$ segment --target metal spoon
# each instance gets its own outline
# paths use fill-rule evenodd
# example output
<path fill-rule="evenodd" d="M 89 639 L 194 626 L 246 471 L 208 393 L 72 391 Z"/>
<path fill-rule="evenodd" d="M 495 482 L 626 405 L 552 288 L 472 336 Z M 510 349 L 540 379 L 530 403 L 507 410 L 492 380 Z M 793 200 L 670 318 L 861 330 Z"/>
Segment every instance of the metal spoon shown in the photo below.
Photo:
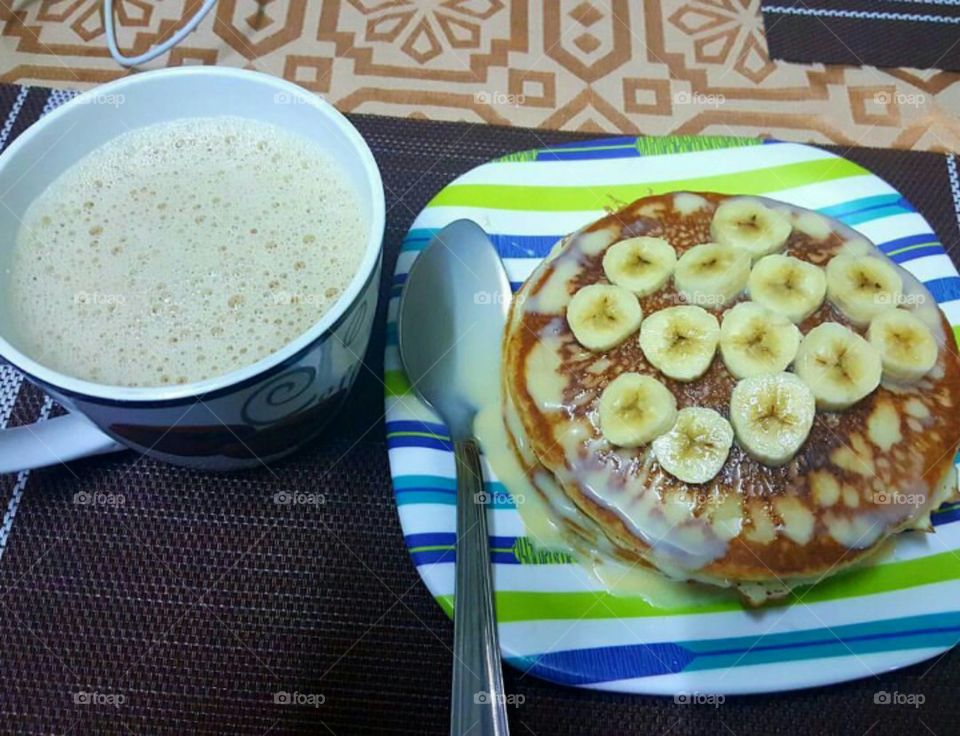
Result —
<path fill-rule="evenodd" d="M 443 228 L 415 260 L 409 273 L 399 310 L 399 345 L 404 368 L 417 394 L 437 412 L 448 427 L 454 448 L 457 476 L 457 528 L 454 627 L 454 660 L 450 733 L 454 736 L 506 736 L 508 732 L 498 638 L 493 606 L 486 505 L 478 448 L 473 436 L 473 421 L 479 407 L 497 392 L 500 373 L 500 345 L 511 291 L 502 263 L 485 232 L 470 220 L 459 220 Z"/>

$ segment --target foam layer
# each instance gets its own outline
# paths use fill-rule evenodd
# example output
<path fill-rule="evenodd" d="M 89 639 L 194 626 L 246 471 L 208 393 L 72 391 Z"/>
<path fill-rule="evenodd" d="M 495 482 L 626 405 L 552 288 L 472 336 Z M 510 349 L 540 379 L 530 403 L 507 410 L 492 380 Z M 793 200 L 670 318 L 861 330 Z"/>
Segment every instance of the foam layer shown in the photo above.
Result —
<path fill-rule="evenodd" d="M 29 208 L 18 233 L 10 277 L 11 308 L 25 351 L 41 363 L 77 377 L 112 385 L 151 386 L 194 382 L 253 363 L 280 348 L 313 325 L 343 292 L 362 260 L 366 238 L 358 198 L 338 165 L 308 140 L 271 125 L 239 118 L 219 117 L 172 122 L 134 130 L 97 149 L 61 175 Z"/>

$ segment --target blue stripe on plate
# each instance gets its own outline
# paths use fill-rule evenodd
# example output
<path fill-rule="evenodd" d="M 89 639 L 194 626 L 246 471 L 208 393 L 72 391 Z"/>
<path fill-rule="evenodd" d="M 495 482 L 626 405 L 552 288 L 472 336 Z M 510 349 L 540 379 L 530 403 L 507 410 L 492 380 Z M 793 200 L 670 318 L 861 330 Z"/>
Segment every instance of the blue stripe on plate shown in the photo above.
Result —
<path fill-rule="evenodd" d="M 587 684 L 689 671 L 715 669 L 828 657 L 845 656 L 903 649 L 954 646 L 960 638 L 960 611 L 920 616 L 753 637 L 603 647 L 562 651 L 509 659 L 511 664 L 532 674 L 568 684 Z"/>
<path fill-rule="evenodd" d="M 395 420 L 386 422 L 386 430 L 388 435 L 392 432 L 428 432 L 433 433 L 445 438 L 450 437 L 444 424 L 414 420 Z"/>
<path fill-rule="evenodd" d="M 895 216 L 911 212 L 913 210 L 907 210 L 898 206 L 890 206 L 888 207 L 878 208 L 846 215 L 842 215 L 837 217 L 840 221 L 849 226 L 853 226 L 885 217 Z"/>
<path fill-rule="evenodd" d="M 411 549 L 428 546 L 455 545 L 456 539 L 456 534 L 452 532 L 427 532 L 423 533 L 411 534 L 405 536 L 406 545 Z M 513 536 L 497 536 L 491 535 L 489 538 L 491 548 L 506 549 L 512 548 L 517 541 L 517 537 Z"/>
<path fill-rule="evenodd" d="M 956 276 L 951 276 L 930 280 L 924 284 L 938 303 L 960 299 L 960 277 Z"/>
<path fill-rule="evenodd" d="M 410 436 L 396 437 L 391 437 L 387 436 L 387 446 L 389 450 L 407 447 L 417 447 L 431 449 L 446 450 L 452 452 L 453 448 L 452 443 L 446 439 L 440 439 L 432 437 L 414 437 Z"/>
<path fill-rule="evenodd" d="M 446 488 L 453 490 L 456 486 L 454 478 L 431 475 L 403 475 L 394 477 L 394 488 L 404 490 L 409 489 L 430 488 L 439 489 Z"/>
<path fill-rule="evenodd" d="M 837 218 L 875 208 L 897 205 L 913 210 L 898 192 L 889 194 L 875 195 L 848 201 L 835 205 L 819 209 L 821 214 Z"/>
<path fill-rule="evenodd" d="M 952 507 L 933 513 L 931 517 L 932 524 L 935 526 L 939 526 L 953 522 L 960 519 L 960 506 Z"/>
<path fill-rule="evenodd" d="M 900 264 L 923 257 L 934 255 L 941 255 L 945 252 L 942 246 L 938 244 L 915 248 L 907 251 L 889 255 L 890 259 L 896 263 Z"/>
<path fill-rule="evenodd" d="M 416 566 L 424 565 L 449 564 L 455 563 L 456 557 L 456 552 L 454 546 L 446 549 L 415 551 L 410 551 L 410 554 Z M 500 551 L 491 550 L 490 558 L 491 563 L 517 565 L 521 564 L 512 552 Z"/>
<path fill-rule="evenodd" d="M 444 484 L 433 485 L 429 482 L 425 482 L 421 485 L 407 488 L 396 487 L 394 493 L 397 504 L 401 506 L 418 503 L 427 503 L 456 506 L 457 495 L 454 481 L 451 477 L 449 487 Z M 517 508 L 514 499 L 501 483 L 487 481 L 484 485 L 488 495 L 487 500 L 488 506 L 493 509 L 512 509 Z"/>
<path fill-rule="evenodd" d="M 538 151 L 536 161 L 542 161 L 589 160 L 598 159 L 632 158 L 640 157 L 640 153 L 635 146 L 628 147 L 624 146 L 606 150 L 587 149 L 563 151 L 554 148 Z"/>
<path fill-rule="evenodd" d="M 896 239 L 877 244 L 880 249 L 885 253 L 889 253 L 916 245 L 922 245 L 938 242 L 937 237 L 932 233 L 927 234 L 919 234 Z"/>

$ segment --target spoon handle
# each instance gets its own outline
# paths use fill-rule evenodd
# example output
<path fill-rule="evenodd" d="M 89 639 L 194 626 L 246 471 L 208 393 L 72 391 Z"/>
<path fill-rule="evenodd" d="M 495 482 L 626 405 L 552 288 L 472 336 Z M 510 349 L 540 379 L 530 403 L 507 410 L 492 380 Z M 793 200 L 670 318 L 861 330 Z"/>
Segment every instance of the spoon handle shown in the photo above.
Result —
<path fill-rule="evenodd" d="M 508 727 L 497 631 L 493 602 L 485 496 L 478 447 L 474 440 L 457 440 L 454 445 L 457 476 L 457 526 L 454 622 L 454 658 L 450 736 L 508 736 Z"/>

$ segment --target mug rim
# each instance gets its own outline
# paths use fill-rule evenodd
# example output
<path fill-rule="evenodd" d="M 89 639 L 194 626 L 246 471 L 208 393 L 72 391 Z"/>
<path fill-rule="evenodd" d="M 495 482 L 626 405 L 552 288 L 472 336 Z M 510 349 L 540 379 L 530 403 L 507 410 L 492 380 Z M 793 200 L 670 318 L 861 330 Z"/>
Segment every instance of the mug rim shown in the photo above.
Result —
<path fill-rule="evenodd" d="M 345 135 L 362 167 L 372 205 L 372 214 L 363 259 L 344 291 L 329 309 L 309 328 L 277 350 L 250 364 L 210 378 L 174 386 L 132 387 L 99 383 L 71 376 L 48 367 L 25 354 L 0 335 L 0 357 L 28 376 L 58 392 L 85 398 L 99 399 L 101 403 L 126 403 L 165 404 L 199 396 L 205 397 L 248 384 L 291 362 L 340 324 L 368 286 L 381 261 L 385 219 L 385 200 L 381 174 L 368 144 L 345 116 L 324 100 L 292 82 L 257 71 L 225 67 L 192 66 L 166 68 L 131 75 L 84 91 L 31 124 L 0 155 L 0 172 L 6 165 L 8 160 L 34 136 L 45 128 L 62 124 L 62 120 L 89 98 L 120 92 L 136 85 L 151 84 L 153 80 L 202 76 L 239 79 L 249 83 L 262 84 L 297 98 L 302 104 L 312 106 L 317 113 L 325 117 Z"/>

